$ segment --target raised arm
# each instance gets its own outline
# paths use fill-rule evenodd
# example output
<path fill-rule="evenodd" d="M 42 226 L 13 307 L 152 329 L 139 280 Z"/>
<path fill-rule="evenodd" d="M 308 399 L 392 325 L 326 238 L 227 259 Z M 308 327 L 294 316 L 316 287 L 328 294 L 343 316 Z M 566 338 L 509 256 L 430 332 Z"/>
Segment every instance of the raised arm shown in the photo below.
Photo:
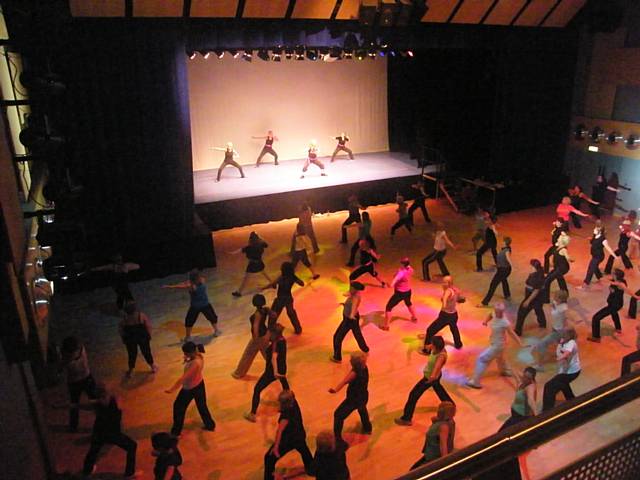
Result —
<path fill-rule="evenodd" d="M 190 288 L 191 283 L 189 281 L 185 281 L 177 284 L 165 285 L 161 286 L 161 288 L 168 289 L 186 289 Z"/>
<path fill-rule="evenodd" d="M 339 391 L 346 385 L 353 381 L 356 377 L 356 373 L 352 370 L 344 378 L 341 382 L 339 382 L 335 388 L 330 388 L 328 392 L 333 394 L 338 392 Z"/>
<path fill-rule="evenodd" d="M 587 195 L 584 193 L 580 193 L 579 197 L 585 200 L 589 203 L 596 205 L 598 205 L 601 203 L 596 201 L 595 201 Z"/>

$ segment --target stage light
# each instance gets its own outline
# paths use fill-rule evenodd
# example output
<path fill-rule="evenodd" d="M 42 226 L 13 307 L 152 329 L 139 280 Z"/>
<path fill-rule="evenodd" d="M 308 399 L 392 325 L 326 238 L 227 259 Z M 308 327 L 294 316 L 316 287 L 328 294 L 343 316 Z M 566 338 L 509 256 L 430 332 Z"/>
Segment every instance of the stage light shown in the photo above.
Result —
<path fill-rule="evenodd" d="M 590 138 L 592 142 L 597 143 L 604 139 L 606 135 L 603 129 L 599 127 L 595 126 L 597 127 L 593 128 L 589 135 Z"/>
<path fill-rule="evenodd" d="M 218 49 L 217 49 L 213 51 L 217 56 L 219 59 L 223 58 L 225 53 L 224 50 Z"/>
<path fill-rule="evenodd" d="M 190 52 L 187 52 L 189 59 L 192 60 L 196 58 L 197 52 L 193 51 L 188 51 Z"/>
<path fill-rule="evenodd" d="M 611 145 L 617 144 L 619 142 L 625 139 L 624 138 L 619 132 L 614 132 L 610 133 L 607 137 L 607 143 Z"/>
<path fill-rule="evenodd" d="M 577 140 L 583 140 L 585 139 L 588 132 L 585 125 L 583 124 L 578 124 L 575 128 L 573 134 L 574 132 L 574 138 Z"/>
<path fill-rule="evenodd" d="M 251 51 L 245 51 L 242 56 L 243 60 L 248 61 L 246 62 L 251 62 L 252 60 L 252 55 Z"/>
<path fill-rule="evenodd" d="M 288 48 L 286 49 L 285 50 L 285 58 L 289 60 L 290 59 L 292 59 L 294 51 L 293 50 L 293 49 Z"/>
<path fill-rule="evenodd" d="M 589 145 L 588 147 L 588 151 L 593 152 L 597 152 L 599 151 L 599 147 L 593 145 Z"/>
<path fill-rule="evenodd" d="M 297 46 L 295 49 L 296 59 L 297 60 L 301 61 L 304 60 L 305 49 L 301 46 Z"/>
<path fill-rule="evenodd" d="M 414 56 L 414 52 L 411 50 L 407 50 L 407 56 L 413 58 Z"/>
<path fill-rule="evenodd" d="M 281 54 L 277 53 L 274 53 L 272 57 L 272 61 L 277 62 L 281 62 Z"/>
<path fill-rule="evenodd" d="M 257 56 L 264 61 L 269 61 L 270 59 L 269 55 L 267 51 L 260 49 Z"/>
<path fill-rule="evenodd" d="M 363 60 L 367 54 L 365 50 L 364 50 L 361 49 L 356 52 L 356 58 L 359 60 Z"/>
<path fill-rule="evenodd" d="M 345 49 L 343 58 L 346 59 L 352 59 L 353 55 L 353 52 L 350 50 L 346 50 Z"/>
<path fill-rule="evenodd" d="M 374 59 L 375 59 L 377 53 L 375 49 L 370 49 L 368 53 L 369 58 Z"/>
<path fill-rule="evenodd" d="M 309 60 L 314 61 L 318 60 L 317 59 L 317 51 L 314 49 L 307 49 L 306 52 L 306 56 Z"/>
<path fill-rule="evenodd" d="M 627 138 L 625 142 L 626 146 L 631 149 L 632 149 L 636 148 L 639 143 L 640 145 L 640 136 L 634 134 L 630 134 Z"/>
<path fill-rule="evenodd" d="M 235 49 L 228 49 L 229 54 L 235 59 L 239 57 L 240 53 L 240 52 Z"/>
<path fill-rule="evenodd" d="M 209 51 L 208 51 L 204 53 L 202 52 L 200 52 L 204 59 L 208 59 L 210 56 L 211 52 Z"/>

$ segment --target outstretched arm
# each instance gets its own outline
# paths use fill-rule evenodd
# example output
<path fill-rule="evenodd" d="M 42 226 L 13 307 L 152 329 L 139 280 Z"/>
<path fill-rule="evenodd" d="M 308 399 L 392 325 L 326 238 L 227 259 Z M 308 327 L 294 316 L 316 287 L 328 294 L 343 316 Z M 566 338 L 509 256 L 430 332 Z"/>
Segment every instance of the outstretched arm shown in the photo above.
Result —
<path fill-rule="evenodd" d="M 266 136 L 251 136 L 252 139 L 265 139 L 269 137 Z"/>
<path fill-rule="evenodd" d="M 169 285 L 164 285 L 160 288 L 171 289 L 188 289 L 190 286 L 190 281 L 186 281 L 181 283 Z"/>
<path fill-rule="evenodd" d="M 226 148 L 220 147 L 211 147 L 208 149 L 212 150 L 221 151 L 226 151 Z"/>
<path fill-rule="evenodd" d="M 346 385 L 353 381 L 356 377 L 356 376 L 355 372 L 351 371 L 350 371 L 341 382 L 339 382 L 337 386 L 335 388 L 331 388 L 329 389 L 329 393 L 336 393 L 339 391 Z"/>

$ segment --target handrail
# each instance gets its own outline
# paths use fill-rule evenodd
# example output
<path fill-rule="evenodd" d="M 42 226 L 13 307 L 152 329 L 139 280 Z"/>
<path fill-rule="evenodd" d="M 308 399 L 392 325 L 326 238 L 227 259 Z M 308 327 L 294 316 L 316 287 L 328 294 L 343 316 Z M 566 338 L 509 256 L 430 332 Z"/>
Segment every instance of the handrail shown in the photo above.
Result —
<path fill-rule="evenodd" d="M 640 370 L 601 386 L 562 404 L 552 410 L 531 418 L 462 449 L 401 476 L 396 480 L 457 480 L 478 475 L 514 458 L 518 455 L 547 442 L 556 437 L 640 397 Z"/>

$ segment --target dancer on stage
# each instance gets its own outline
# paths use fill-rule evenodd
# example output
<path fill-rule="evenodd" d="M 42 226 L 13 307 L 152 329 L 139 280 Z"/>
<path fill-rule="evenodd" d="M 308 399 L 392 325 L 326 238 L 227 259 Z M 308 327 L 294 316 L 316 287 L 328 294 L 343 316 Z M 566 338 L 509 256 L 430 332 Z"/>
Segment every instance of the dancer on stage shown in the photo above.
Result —
<path fill-rule="evenodd" d="M 424 182 L 422 180 L 415 184 L 412 184 L 412 188 L 418 191 L 417 195 L 413 202 L 408 211 L 408 216 L 409 214 L 411 224 L 414 225 L 414 212 L 419 209 L 420 209 L 423 215 L 426 223 L 431 223 L 431 219 L 426 206 L 426 202 L 429 197 L 426 191 Z"/>
<path fill-rule="evenodd" d="M 349 276 L 349 280 L 353 282 L 363 274 L 368 273 L 373 276 L 382 287 L 386 287 L 387 283 L 381 278 L 375 267 L 375 265 L 378 261 L 380 257 L 369 243 L 367 240 L 359 240 L 360 266 L 353 270 Z"/>
<path fill-rule="evenodd" d="M 543 393 L 543 404 L 542 411 L 545 412 L 555 407 L 556 395 L 561 390 L 566 400 L 572 400 L 575 396 L 569 384 L 580 375 L 581 367 L 577 342 L 577 334 L 574 328 L 570 327 L 563 331 L 559 344 L 556 349 L 556 357 L 558 364 L 558 374 L 545 383 Z"/>
<path fill-rule="evenodd" d="M 312 243 L 310 239 L 306 234 L 304 224 L 298 223 L 296 227 L 296 231 L 293 236 L 291 244 L 292 258 L 292 263 L 294 271 L 299 261 L 308 268 L 311 273 L 314 280 L 320 277 L 320 275 L 316 273 L 309 259 L 309 254 L 313 251 L 312 247 Z"/>
<path fill-rule="evenodd" d="M 586 275 L 582 285 L 578 289 L 588 289 L 594 274 L 596 278 L 596 282 L 599 282 L 603 275 L 600 269 L 600 265 L 604 259 L 605 253 L 604 255 L 605 249 L 612 256 L 617 259 L 618 257 L 612 249 L 606 239 L 605 230 L 601 220 L 596 220 L 596 221 L 592 236 L 590 240 L 590 249 L 591 259 L 589 263 Z"/>
<path fill-rule="evenodd" d="M 490 363 L 495 359 L 501 376 L 511 376 L 512 373 L 504 357 L 504 351 L 506 344 L 506 336 L 507 332 L 522 348 L 523 344 L 515 333 L 505 313 L 505 305 L 502 303 L 497 303 L 494 307 L 494 311 L 482 324 L 485 326 L 489 325 L 491 329 L 490 340 L 490 345 L 478 356 L 473 377 L 465 384 L 472 388 L 481 389 L 482 387 L 480 380 Z"/>
<path fill-rule="evenodd" d="M 411 316 L 411 321 L 415 323 L 417 319 L 416 313 L 411 301 L 411 286 L 410 282 L 414 269 L 410 266 L 410 261 L 408 257 L 403 257 L 400 261 L 401 265 L 391 283 L 391 287 L 395 290 L 393 294 L 388 301 L 385 308 L 384 323 L 380 329 L 387 331 L 389 330 L 389 321 L 391 312 L 395 306 L 403 300 Z"/>
<path fill-rule="evenodd" d="M 278 163 L 278 156 L 277 152 L 273 149 L 273 145 L 274 141 L 279 141 L 278 137 L 274 135 L 272 130 L 268 130 L 267 135 L 265 136 L 252 136 L 251 139 L 264 139 L 265 143 L 257 159 L 256 163 L 256 167 L 260 166 L 262 159 L 265 154 L 271 154 L 274 158 L 274 162 L 277 167 Z"/>
<path fill-rule="evenodd" d="M 92 268 L 91 271 L 102 271 L 111 272 L 111 284 L 113 289 L 117 296 L 116 303 L 118 310 L 123 310 L 126 303 L 134 300 L 133 296 L 129 288 L 128 281 L 128 273 L 140 269 L 140 265 L 132 262 L 124 262 L 121 254 L 117 254 L 112 257 L 112 263 Z"/>
<path fill-rule="evenodd" d="M 252 303 L 256 310 L 250 317 L 251 337 L 235 370 L 232 374 L 232 378 L 239 379 L 245 376 L 249 370 L 258 352 L 266 359 L 266 353 L 269 342 L 268 327 L 271 317 L 271 311 L 266 305 L 266 300 L 264 296 L 260 294 L 253 295 Z"/>
<path fill-rule="evenodd" d="M 276 321 L 284 308 L 286 308 L 287 314 L 294 328 L 294 333 L 298 335 L 302 333 L 302 328 L 297 315 L 294 305 L 294 301 L 291 291 L 294 284 L 304 287 L 304 282 L 295 275 L 293 264 L 290 262 L 284 262 L 281 266 L 281 275 L 269 285 L 263 287 L 263 290 L 269 288 L 277 288 L 276 296 L 271 307 L 274 317 L 274 322 Z"/>
<path fill-rule="evenodd" d="M 631 222 L 627 219 L 625 219 L 619 228 L 620 232 L 617 248 L 608 258 L 605 268 L 604 273 L 609 274 L 611 273 L 616 256 L 620 257 L 625 268 L 628 269 L 634 268 L 627 254 L 630 238 L 635 238 L 640 239 L 631 229 Z"/>
<path fill-rule="evenodd" d="M 592 318 L 592 335 L 586 339 L 592 342 L 600 343 L 601 339 L 600 334 L 600 324 L 603 319 L 610 315 L 614 323 L 616 334 L 622 334 L 619 312 L 624 304 L 624 293 L 626 292 L 637 300 L 639 297 L 635 296 L 627 287 L 627 283 L 625 279 L 625 272 L 619 269 L 615 269 L 611 278 L 607 300 L 607 305 L 594 314 Z"/>
<path fill-rule="evenodd" d="M 171 430 L 171 434 L 176 437 L 180 436 L 183 428 L 186 410 L 193 399 L 195 400 L 198 411 L 204 424 L 204 429 L 210 431 L 215 431 L 216 424 L 211 415 L 207 406 L 206 399 L 206 392 L 203 374 L 204 362 L 204 347 L 189 341 L 182 346 L 182 350 L 184 355 L 184 374 L 168 389 L 164 391 L 169 394 L 179 389 L 180 391 L 173 404 L 173 425 Z"/>
<path fill-rule="evenodd" d="M 465 301 L 464 297 L 462 297 L 458 288 L 453 285 L 453 280 L 451 276 L 444 276 L 443 293 L 441 299 L 441 309 L 437 318 L 428 327 L 426 331 L 423 348 L 420 352 L 428 356 L 431 350 L 432 340 L 438 332 L 448 325 L 451 331 L 454 341 L 454 345 L 456 349 L 461 349 L 463 345 L 457 325 L 458 317 L 457 304 Z"/>
<path fill-rule="evenodd" d="M 498 431 L 500 431 L 517 424 L 537 414 L 537 390 L 536 377 L 537 373 L 535 368 L 531 367 L 526 367 L 521 375 L 514 371 L 513 375 L 516 381 L 516 391 L 514 399 L 511 406 L 511 415 L 503 424 Z"/>
<path fill-rule="evenodd" d="M 350 160 L 354 160 L 353 151 L 347 147 L 346 148 L 346 143 L 351 139 L 344 133 L 346 132 L 341 132 L 341 134 L 337 136 L 331 138 L 337 140 L 337 144 L 331 158 L 331 162 L 334 162 L 336 155 L 341 151 L 345 151 L 348 155 Z"/>
<path fill-rule="evenodd" d="M 496 272 L 492 279 L 487 293 L 478 307 L 487 307 L 493 296 L 498 285 L 502 285 L 504 299 L 508 301 L 510 300 L 510 289 L 508 281 L 508 277 L 510 276 L 512 270 L 511 251 L 512 253 L 511 245 L 512 241 L 510 237 L 504 237 L 504 246 L 498 254 L 496 258 Z"/>
<path fill-rule="evenodd" d="M 352 194 L 348 198 L 348 215 L 347 219 L 343 223 L 341 229 L 341 239 L 340 243 L 344 244 L 348 243 L 347 232 L 347 228 L 349 225 L 362 223 L 362 219 L 361 217 L 360 210 L 364 208 L 360 203 L 356 195 Z"/>
<path fill-rule="evenodd" d="M 165 285 L 160 288 L 175 289 L 184 289 L 188 290 L 190 297 L 190 306 L 184 320 L 185 326 L 185 336 L 183 340 L 186 343 L 191 337 L 192 328 L 201 312 L 210 323 L 213 329 L 213 337 L 219 336 L 221 332 L 217 325 L 218 318 L 216 313 L 209 301 L 207 292 L 207 288 L 204 276 L 197 270 L 192 270 L 189 274 L 189 280 L 185 282 L 172 285 Z"/>
<path fill-rule="evenodd" d="M 550 259 L 555 251 L 556 249 L 556 244 L 561 233 L 566 231 L 567 233 L 566 226 L 563 219 L 558 217 L 553 223 L 553 228 L 551 232 L 551 243 L 544 255 L 544 274 L 548 274 L 550 266 Z"/>
<path fill-rule="evenodd" d="M 453 451 L 456 425 L 454 419 L 456 408 L 455 404 L 446 401 L 440 403 L 437 410 L 436 416 L 432 417 L 432 424 L 427 431 L 425 437 L 425 441 L 422 452 L 423 456 L 417 462 L 413 464 L 410 470 L 413 470 L 432 461 L 445 456 Z"/>
<path fill-rule="evenodd" d="M 411 391 L 404 407 L 402 416 L 394 420 L 397 425 L 408 426 L 412 425 L 412 418 L 418 401 L 427 389 L 433 387 L 434 391 L 441 402 L 446 401 L 455 404 L 444 388 L 440 383 L 443 368 L 447 360 L 447 354 L 444 339 L 438 335 L 431 338 L 432 351 L 429 355 L 427 363 L 424 368 L 424 375 L 422 379 L 418 381 Z"/>
<path fill-rule="evenodd" d="M 565 290 L 560 290 L 555 293 L 551 308 L 551 330 L 532 347 L 531 353 L 536 363 L 532 366 L 538 371 L 544 371 L 543 363 L 548 350 L 551 346 L 555 347 L 560 341 L 563 331 L 572 326 L 567 319 L 568 303 L 567 305 L 568 294 Z"/>
<path fill-rule="evenodd" d="M 431 281 L 429 269 L 429 265 L 434 262 L 437 262 L 442 276 L 448 276 L 450 273 L 444 261 L 447 251 L 447 245 L 456 250 L 456 247 L 447 236 L 443 222 L 436 222 L 436 231 L 434 235 L 434 242 L 433 251 L 428 255 L 422 259 L 422 264 L 423 280 L 427 281 Z"/>
<path fill-rule="evenodd" d="M 289 384 L 286 377 L 287 369 L 287 342 L 283 335 L 284 328 L 281 324 L 277 323 L 269 327 L 269 344 L 266 351 L 266 358 L 265 371 L 258 380 L 254 388 L 252 399 L 251 410 L 243 416 L 245 419 L 251 422 L 256 422 L 256 415 L 260 401 L 260 393 L 271 384 L 277 380 L 280 382 L 283 390 L 290 390 Z"/>
<path fill-rule="evenodd" d="M 226 148 L 216 147 L 211 147 L 212 150 L 221 151 L 225 153 L 224 159 L 218 170 L 216 182 L 219 182 L 221 177 L 222 172 L 226 166 L 230 165 L 238 169 L 241 175 L 241 178 L 245 178 L 241 165 L 234 160 L 235 158 L 239 158 L 239 153 L 234 150 L 232 141 L 226 144 Z"/>
<path fill-rule="evenodd" d="M 636 343 L 636 351 L 629 354 L 623 357 L 621 365 L 621 376 L 631 373 L 631 368 L 632 364 L 640 362 L 640 324 L 636 325 L 637 332 Z"/>
<path fill-rule="evenodd" d="M 308 202 L 304 201 L 302 204 L 298 214 L 299 223 L 304 226 L 305 232 L 310 239 L 311 240 L 314 254 L 316 254 L 320 251 L 314 229 L 312 220 L 313 212 Z"/>
<path fill-rule="evenodd" d="M 518 336 L 522 336 L 524 322 L 531 309 L 535 311 L 538 324 L 540 328 L 546 328 L 546 319 L 543 307 L 544 293 L 544 280 L 545 278 L 543 268 L 539 260 L 535 259 L 531 259 L 530 264 L 532 271 L 527 278 L 525 285 L 525 295 L 523 300 L 518 309 L 516 325 L 514 330 Z"/>
<path fill-rule="evenodd" d="M 411 233 L 412 231 L 412 226 L 410 218 L 407 209 L 407 205 L 405 201 L 403 196 L 398 194 L 396 197 L 396 202 L 399 207 L 395 210 L 398 214 L 399 219 L 391 228 L 391 237 L 393 238 L 397 229 L 403 226 Z"/>
<path fill-rule="evenodd" d="M 564 231 L 562 231 L 558 238 L 553 255 L 553 261 L 554 265 L 553 269 L 545 279 L 543 291 L 544 291 L 544 303 L 550 303 L 550 290 L 551 284 L 554 280 L 557 281 L 559 288 L 568 292 L 568 288 L 564 276 L 570 271 L 570 263 L 574 261 L 569 255 L 567 247 L 570 241 L 569 235 Z"/>
<path fill-rule="evenodd" d="M 324 170 L 325 168 L 323 163 L 318 159 L 318 155 L 319 151 L 316 140 L 312 139 L 310 142 L 307 152 L 307 157 L 304 164 L 302 172 L 301 179 L 305 178 L 305 174 L 308 169 L 310 164 L 313 164 L 320 168 L 321 172 L 321 176 L 327 176 Z"/>
<path fill-rule="evenodd" d="M 264 270 L 265 269 L 265 265 L 262 259 L 264 252 L 268 245 L 265 241 L 260 238 L 256 232 L 251 232 L 249 236 L 248 244 L 243 248 L 230 252 L 230 254 L 244 253 L 248 261 L 244 276 L 238 289 L 231 293 L 233 296 L 238 297 L 242 296 L 245 287 L 249 277 L 249 275 L 261 273 L 270 283 L 272 280 Z"/>
<path fill-rule="evenodd" d="M 574 207 L 571 203 L 571 199 L 568 195 L 562 198 L 561 203 L 557 206 L 556 210 L 556 214 L 558 218 L 562 219 L 563 225 L 565 231 L 569 231 L 569 220 L 572 214 L 577 218 L 577 216 L 584 217 L 588 217 L 589 215 Z"/>
<path fill-rule="evenodd" d="M 572 188 L 568 189 L 568 192 L 571 206 L 578 210 L 580 209 L 581 203 L 583 199 L 587 201 L 590 205 L 597 205 L 600 203 L 593 200 L 584 193 L 580 185 L 576 185 Z M 575 212 L 570 212 L 570 217 L 572 221 L 575 228 L 582 228 L 579 216 Z"/>
<path fill-rule="evenodd" d="M 485 221 L 485 225 L 483 243 L 476 253 L 476 272 L 483 272 L 482 258 L 485 253 L 490 250 L 492 254 L 495 263 L 497 260 L 497 236 L 498 234 L 496 226 L 496 217 L 490 215 Z"/>
<path fill-rule="evenodd" d="M 358 237 L 353 244 L 351 248 L 349 260 L 346 266 L 352 267 L 354 266 L 356 253 L 358 252 L 360 240 L 366 240 L 371 247 L 375 249 L 375 241 L 371 235 L 372 223 L 369 213 L 365 211 L 366 212 L 362 212 L 362 217 L 361 222 L 355 224 L 351 224 L 348 228 L 352 226 L 356 225 L 358 229 Z"/>
<path fill-rule="evenodd" d="M 354 410 L 357 410 L 361 420 L 362 433 L 369 435 L 372 433 L 372 425 L 370 421 L 367 406 L 369 395 L 368 389 L 369 377 L 369 372 L 366 364 L 367 356 L 363 353 L 358 352 L 351 354 L 350 360 L 351 366 L 351 370 L 343 380 L 334 388 L 329 388 L 329 393 L 334 394 L 338 392 L 346 385 L 347 389 L 346 398 L 337 408 L 334 413 L 334 433 L 337 444 L 345 445 L 346 443 L 342 437 L 342 432 L 344 421 Z"/>
<path fill-rule="evenodd" d="M 316 438 L 316 451 L 314 457 L 314 473 L 317 480 L 350 480 L 350 473 L 347 465 L 345 447 L 337 444 L 334 434 L 329 430 L 324 430 L 319 432 Z"/>
<path fill-rule="evenodd" d="M 119 325 L 119 332 L 128 354 L 128 370 L 125 377 L 130 378 L 134 370 L 139 349 L 150 368 L 152 373 L 156 373 L 159 369 L 155 364 L 151 350 L 150 343 L 152 335 L 152 325 L 150 320 L 147 315 L 137 309 L 135 302 L 128 302 L 125 306 L 125 314 Z"/>
<path fill-rule="evenodd" d="M 306 442 L 306 432 L 304 428 L 301 410 L 292 391 L 288 390 L 280 393 L 278 397 L 280 414 L 274 443 L 265 454 L 264 459 L 264 480 L 275 480 L 274 474 L 277 461 L 292 450 L 296 450 L 301 455 L 304 465 L 306 475 L 313 476 L 313 457 Z"/>
<path fill-rule="evenodd" d="M 334 352 L 330 360 L 337 363 L 342 362 L 342 343 L 347 333 L 351 331 L 360 349 L 366 353 L 370 351 L 360 328 L 359 321 L 360 320 L 359 309 L 361 298 L 360 292 L 364 290 L 364 285 L 359 282 L 355 281 L 350 284 L 349 292 L 345 295 L 347 298 L 343 304 L 343 317 L 342 321 L 336 330 L 333 337 L 333 346 Z"/>

